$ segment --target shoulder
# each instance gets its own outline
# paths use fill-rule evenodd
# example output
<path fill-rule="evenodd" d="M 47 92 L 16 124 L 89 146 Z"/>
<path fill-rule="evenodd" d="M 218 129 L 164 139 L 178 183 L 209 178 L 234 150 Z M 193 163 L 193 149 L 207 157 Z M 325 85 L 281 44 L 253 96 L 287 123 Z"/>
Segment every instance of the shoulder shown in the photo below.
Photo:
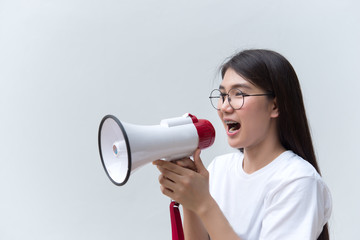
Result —
<path fill-rule="evenodd" d="M 308 177 L 317 179 L 321 179 L 320 175 L 318 174 L 316 170 L 310 163 L 291 151 L 286 151 L 278 157 L 277 161 L 278 159 L 279 164 L 277 167 L 277 171 L 276 178 L 280 180 L 281 179 L 290 181 L 302 178 L 308 178 Z"/>
<path fill-rule="evenodd" d="M 286 237 L 288 239 L 316 239 L 325 223 L 329 220 L 332 209 L 332 198 L 329 190 L 322 178 L 311 164 L 289 150 L 285 155 L 278 167 L 275 173 L 267 183 L 266 189 L 268 190 L 265 197 L 264 206 L 266 210 L 263 234 L 266 239 L 284 239 L 285 237 L 278 237 L 289 233 L 293 237 Z M 294 231 L 284 232 L 282 229 L 289 229 L 289 225 L 294 226 L 294 223 L 297 227 Z M 280 229 L 274 226 L 280 224 L 285 227 Z"/>
<path fill-rule="evenodd" d="M 294 202 L 294 197 L 298 197 L 299 201 L 304 200 L 309 204 L 311 199 L 315 204 L 321 202 L 329 208 L 331 208 L 331 195 L 328 187 L 314 167 L 310 163 L 291 151 L 287 151 L 284 157 L 278 167 L 276 173 L 268 183 L 268 200 L 290 199 Z"/>
<path fill-rule="evenodd" d="M 320 175 L 316 170 L 310 163 L 291 151 L 286 151 L 278 157 L 276 165 L 271 173 L 269 173 L 266 183 L 266 189 L 268 189 L 268 193 L 267 195 L 268 199 L 272 199 L 276 198 L 280 196 L 302 196 L 306 198 L 311 195 L 316 196 L 322 195 L 324 199 L 331 199 L 330 192 L 327 186 Z"/>

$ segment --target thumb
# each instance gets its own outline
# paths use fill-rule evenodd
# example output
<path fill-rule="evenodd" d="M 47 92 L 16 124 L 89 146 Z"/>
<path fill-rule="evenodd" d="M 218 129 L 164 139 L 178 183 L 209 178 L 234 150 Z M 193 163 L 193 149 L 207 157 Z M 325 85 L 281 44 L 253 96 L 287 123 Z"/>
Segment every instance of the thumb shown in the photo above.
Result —
<path fill-rule="evenodd" d="M 197 149 L 194 153 L 193 155 L 194 163 L 196 167 L 198 173 L 203 173 L 201 172 L 207 171 L 200 157 L 201 150 L 199 149 Z"/>

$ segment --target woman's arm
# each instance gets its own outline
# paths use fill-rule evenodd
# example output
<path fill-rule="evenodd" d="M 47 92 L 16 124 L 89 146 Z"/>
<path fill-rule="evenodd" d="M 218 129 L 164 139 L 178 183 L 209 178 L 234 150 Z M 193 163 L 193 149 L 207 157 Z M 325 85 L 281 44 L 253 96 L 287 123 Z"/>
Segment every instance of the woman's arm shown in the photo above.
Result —
<path fill-rule="evenodd" d="M 209 236 L 202 222 L 198 216 L 193 212 L 183 207 L 183 211 L 184 221 L 183 220 L 184 226 L 184 231 L 185 239 L 188 240 L 209 240 Z"/>
<path fill-rule="evenodd" d="M 240 239 L 236 234 L 223 214 L 216 202 L 209 193 L 209 175 L 200 158 L 200 152 L 199 150 L 194 153 L 194 161 L 197 172 L 177 165 L 169 162 L 158 160 L 153 163 L 157 166 L 161 173 L 159 180 L 163 194 L 182 204 L 184 211 L 185 234 L 187 240 L 191 240 L 208 239 L 206 232 L 209 234 L 212 240 L 238 240 Z"/>
<path fill-rule="evenodd" d="M 210 239 L 208 234 L 202 222 L 196 213 L 183 207 L 183 217 L 184 235 L 186 240 L 208 240 Z M 180 166 L 191 170 L 197 172 L 197 170 L 194 161 L 193 161 L 189 158 L 184 158 L 186 159 L 177 160 L 172 162 Z"/>
<path fill-rule="evenodd" d="M 204 204 L 202 210 L 197 213 L 204 226 L 208 231 L 209 235 L 210 235 L 212 240 L 241 240 L 237 235 L 229 223 L 214 199 L 212 199 L 208 204 Z"/>

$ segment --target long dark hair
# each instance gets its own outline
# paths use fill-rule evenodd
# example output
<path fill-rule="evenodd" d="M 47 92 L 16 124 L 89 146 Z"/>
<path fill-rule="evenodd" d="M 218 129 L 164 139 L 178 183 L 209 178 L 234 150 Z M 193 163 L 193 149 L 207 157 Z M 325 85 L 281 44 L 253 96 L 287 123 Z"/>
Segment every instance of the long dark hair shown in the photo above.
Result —
<path fill-rule="evenodd" d="M 296 73 L 289 61 L 279 53 L 270 50 L 258 49 L 252 50 L 245 50 L 233 56 L 221 66 L 221 74 L 223 79 L 226 71 L 230 68 L 245 79 L 268 92 L 272 92 L 276 98 L 277 106 L 279 110 L 279 116 L 277 120 L 279 139 L 284 148 L 292 151 L 306 160 L 314 167 L 319 174 L 321 174 L 319 167 L 317 163 L 308 122 L 306 115 L 301 89 Z M 327 223 L 317 240 L 328 240 L 329 236 Z"/>

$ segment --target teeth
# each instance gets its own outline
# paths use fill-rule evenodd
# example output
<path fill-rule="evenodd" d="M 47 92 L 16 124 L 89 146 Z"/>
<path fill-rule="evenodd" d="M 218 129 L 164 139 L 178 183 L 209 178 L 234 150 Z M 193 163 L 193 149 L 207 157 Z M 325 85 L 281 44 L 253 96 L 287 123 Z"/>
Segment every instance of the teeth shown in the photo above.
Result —
<path fill-rule="evenodd" d="M 239 128 L 235 127 L 233 127 L 229 129 L 229 132 L 233 132 L 237 130 Z"/>
<path fill-rule="evenodd" d="M 237 124 L 239 122 L 231 121 L 223 121 L 227 124 Z"/>

